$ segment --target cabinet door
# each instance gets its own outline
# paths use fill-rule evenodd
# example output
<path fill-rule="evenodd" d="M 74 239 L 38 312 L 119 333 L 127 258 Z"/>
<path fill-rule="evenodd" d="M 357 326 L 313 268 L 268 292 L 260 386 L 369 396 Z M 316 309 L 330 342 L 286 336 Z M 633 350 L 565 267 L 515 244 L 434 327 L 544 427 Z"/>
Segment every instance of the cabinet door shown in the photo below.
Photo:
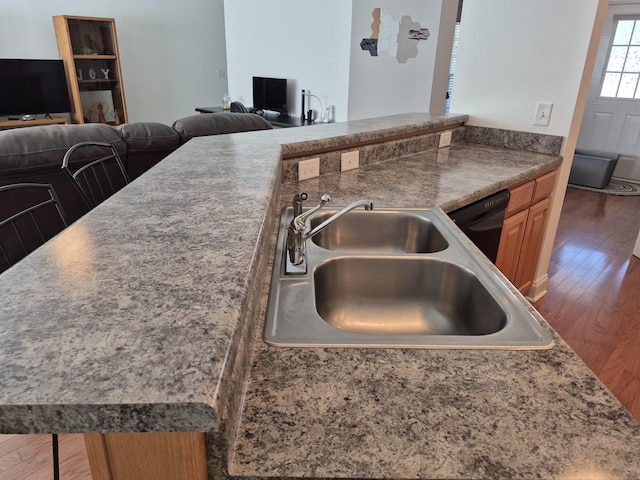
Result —
<path fill-rule="evenodd" d="M 149 433 L 124 433 L 88 434 L 84 435 L 93 480 L 207 480 L 207 464 L 204 432 L 151 432 Z"/>
<path fill-rule="evenodd" d="M 523 293 L 527 292 L 532 284 L 540 253 L 548 219 L 551 201 L 549 197 L 530 207 L 526 225 L 522 252 L 517 271 L 515 285 Z"/>
<path fill-rule="evenodd" d="M 504 220 L 496 262 L 497 267 L 511 282 L 515 284 L 517 269 L 523 244 L 528 214 L 528 210 L 525 210 Z"/>

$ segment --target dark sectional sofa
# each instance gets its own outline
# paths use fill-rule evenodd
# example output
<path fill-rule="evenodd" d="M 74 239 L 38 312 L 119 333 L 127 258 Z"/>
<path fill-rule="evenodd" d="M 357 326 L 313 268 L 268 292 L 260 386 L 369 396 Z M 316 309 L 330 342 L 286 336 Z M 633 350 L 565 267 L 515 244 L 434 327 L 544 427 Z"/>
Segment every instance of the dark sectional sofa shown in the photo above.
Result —
<path fill-rule="evenodd" d="M 124 124 L 115 128 L 104 124 L 62 125 L 39 126 L 0 131 L 0 185 L 25 182 L 46 183 L 52 184 L 71 223 L 84 214 L 88 209 L 70 180 L 61 170 L 63 156 L 70 147 L 81 142 L 100 142 L 114 145 L 125 164 L 131 180 L 135 179 L 193 137 L 272 129 L 271 124 L 260 116 L 248 113 L 214 113 L 194 115 L 175 121 L 172 126 L 151 122 L 143 122 Z M 102 156 L 105 149 L 85 148 L 72 165 L 72 170 Z M 4 217 L 4 208 L 0 204 L 0 218 Z"/>

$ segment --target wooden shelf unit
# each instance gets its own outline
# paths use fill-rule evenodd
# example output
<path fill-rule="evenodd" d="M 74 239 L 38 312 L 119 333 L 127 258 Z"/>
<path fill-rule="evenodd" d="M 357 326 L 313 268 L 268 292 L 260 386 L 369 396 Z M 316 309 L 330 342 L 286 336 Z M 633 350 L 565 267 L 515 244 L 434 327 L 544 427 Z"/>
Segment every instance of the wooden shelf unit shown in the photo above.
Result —
<path fill-rule="evenodd" d="M 106 123 L 114 125 L 127 122 L 128 118 L 120 62 L 115 22 L 114 18 L 84 17 L 62 15 L 53 17 L 55 32 L 60 56 L 64 63 L 69 89 L 72 110 L 70 114 L 72 123 Z"/>

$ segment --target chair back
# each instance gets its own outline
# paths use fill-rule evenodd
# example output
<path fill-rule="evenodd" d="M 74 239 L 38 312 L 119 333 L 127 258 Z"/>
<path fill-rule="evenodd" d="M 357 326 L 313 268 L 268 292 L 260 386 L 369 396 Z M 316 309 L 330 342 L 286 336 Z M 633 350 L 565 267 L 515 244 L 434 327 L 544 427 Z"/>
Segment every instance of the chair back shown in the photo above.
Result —
<path fill-rule="evenodd" d="M 124 165 L 115 147 L 109 143 L 82 142 L 71 147 L 64 155 L 62 169 L 74 183 L 79 192 L 83 197 L 89 208 L 93 208 L 130 182 Z M 74 153 L 83 148 L 103 148 L 105 155 L 73 171 L 70 167 Z"/>
<path fill-rule="evenodd" d="M 0 205 L 2 205 L 2 218 L 0 218 L 0 273 L 26 256 L 62 230 L 68 225 L 67 217 L 59 201 L 55 191 L 51 184 L 25 183 L 0 186 Z"/>

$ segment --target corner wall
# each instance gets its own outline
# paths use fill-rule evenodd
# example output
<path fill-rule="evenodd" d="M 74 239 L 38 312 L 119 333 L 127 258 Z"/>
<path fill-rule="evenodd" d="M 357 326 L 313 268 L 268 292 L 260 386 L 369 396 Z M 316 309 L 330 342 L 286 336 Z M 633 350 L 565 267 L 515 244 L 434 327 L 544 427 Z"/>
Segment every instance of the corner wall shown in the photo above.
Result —
<path fill-rule="evenodd" d="M 566 136 L 570 128 L 596 11 L 598 0 L 528 0 L 509 2 L 500 0 L 463 0 L 460 36 L 451 102 L 451 111 L 469 114 L 469 124 L 490 127 Z M 534 126 L 533 122 L 536 104 L 538 100 L 554 102 L 549 128 Z"/>
<path fill-rule="evenodd" d="M 595 59 L 592 55 L 592 33 L 599 37 L 601 12 L 608 0 L 530 0 L 515 2 L 496 0 L 464 0 L 461 23 L 460 40 L 452 94 L 451 111 L 469 114 L 469 125 L 499 128 L 563 136 L 565 140 L 562 153 L 566 159 L 561 167 L 541 257 L 536 274 L 536 282 L 528 296 L 534 300 L 546 294 L 547 272 L 567 183 L 568 176 L 585 101 L 584 88 L 585 80 L 587 89 Z M 549 127 L 533 126 L 536 102 L 540 100 L 554 103 Z"/>
<path fill-rule="evenodd" d="M 290 115 L 299 116 L 301 112 L 301 90 L 304 89 L 319 97 L 324 107 L 333 104 L 335 121 L 347 120 L 348 77 L 349 73 L 349 51 L 347 47 L 351 22 L 351 2 L 342 0 L 327 0 L 320 3 L 312 0 L 280 0 L 276 2 L 266 2 L 262 0 L 224 0 L 229 93 L 233 101 L 241 101 L 247 108 L 253 104 L 252 76 L 283 78 L 288 79 L 288 97 Z M 320 112 L 319 102 L 313 97 L 306 107 Z"/>
<path fill-rule="evenodd" d="M 2 12 L 0 16 L 0 58 L 32 58 L 55 59 L 59 57 L 52 19 L 53 15 L 72 15 L 115 18 L 129 121 L 154 121 L 169 124 L 180 117 L 195 114 L 195 107 L 218 105 L 227 88 L 227 80 L 218 78 L 218 70 L 226 70 L 223 0 L 183 0 L 179 2 L 168 0 L 2 0 Z"/>
<path fill-rule="evenodd" d="M 445 97 L 448 74 L 448 60 L 451 50 L 455 20 L 455 8 L 446 8 L 447 15 L 441 15 L 443 6 L 458 6 L 455 0 L 330 0 L 320 3 L 309 0 L 280 0 L 276 5 L 259 0 L 224 0 L 230 97 L 248 106 L 252 105 L 252 76 L 263 76 L 289 79 L 289 113 L 298 117 L 301 112 L 301 90 L 305 89 L 318 96 L 324 106 L 333 105 L 335 122 L 410 112 L 429 112 L 432 85 L 445 86 L 440 96 Z M 430 31 L 428 40 L 415 40 L 420 54 L 402 63 L 384 53 L 374 58 L 360 47 L 360 40 L 371 36 L 372 11 L 379 6 L 397 22 L 406 15 Z M 439 49 L 444 55 L 437 56 L 446 69 L 436 72 L 436 54 Z M 441 36 L 441 22 L 446 22 L 451 34 Z M 311 107 L 319 113 L 320 107 L 316 99 L 311 99 Z M 447 39 L 448 44 L 438 45 L 442 38 Z"/>
<path fill-rule="evenodd" d="M 354 120 L 410 112 L 429 112 L 440 29 L 441 9 L 444 0 L 402 0 L 379 0 L 375 2 L 368 0 L 354 0 L 350 40 L 350 64 L 349 81 L 348 120 Z M 385 51 L 380 38 L 378 56 L 372 56 L 360 47 L 361 39 L 371 37 L 372 11 L 379 6 L 383 12 L 397 22 L 406 16 L 424 28 L 429 28 L 430 37 L 426 40 L 411 40 L 417 46 L 417 56 L 408 59 L 402 63 Z M 455 13 L 451 23 L 451 33 L 455 23 Z M 451 51 L 451 43 L 446 46 L 449 56 Z M 398 34 L 394 34 L 390 40 L 395 41 Z M 446 95 L 446 85 L 442 97 Z M 448 75 L 448 62 L 445 75 Z"/>

